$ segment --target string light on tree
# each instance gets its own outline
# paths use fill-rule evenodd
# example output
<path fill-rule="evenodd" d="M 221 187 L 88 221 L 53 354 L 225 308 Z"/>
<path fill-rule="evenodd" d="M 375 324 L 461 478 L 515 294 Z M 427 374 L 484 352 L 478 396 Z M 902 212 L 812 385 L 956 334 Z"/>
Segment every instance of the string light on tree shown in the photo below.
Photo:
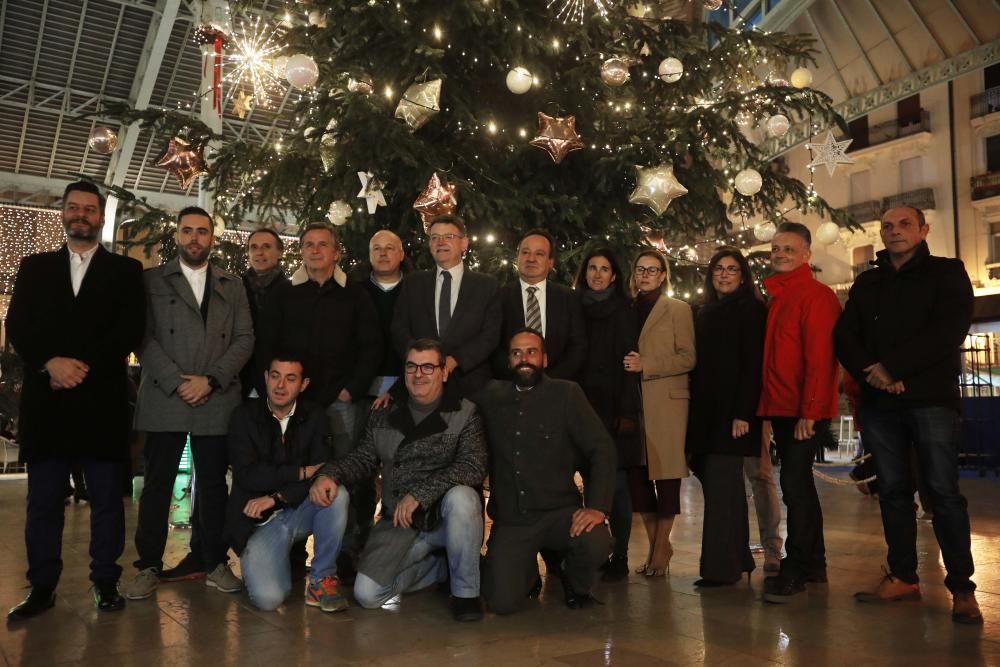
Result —
<path fill-rule="evenodd" d="M 573 21 L 578 23 L 582 23 L 588 12 L 588 10 L 602 17 L 607 17 L 609 2 L 606 0 L 550 0 L 546 8 L 551 9 L 555 6 L 559 6 L 555 17 L 564 22 Z"/>

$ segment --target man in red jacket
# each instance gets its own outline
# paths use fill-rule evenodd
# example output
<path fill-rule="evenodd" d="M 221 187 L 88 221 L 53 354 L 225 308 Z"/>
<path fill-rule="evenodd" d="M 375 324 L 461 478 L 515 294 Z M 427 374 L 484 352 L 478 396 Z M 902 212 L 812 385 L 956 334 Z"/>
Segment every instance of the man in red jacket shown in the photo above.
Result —
<path fill-rule="evenodd" d="M 838 367 L 833 348 L 833 330 L 841 311 L 839 301 L 831 289 L 815 279 L 809 266 L 811 235 L 807 227 L 798 223 L 787 222 L 780 225 L 772 241 L 771 263 L 775 273 L 764 281 L 770 297 L 765 343 L 762 386 L 758 415 L 770 419 L 781 463 L 780 481 L 787 512 L 786 558 L 782 560 L 779 574 L 765 581 L 764 600 L 783 604 L 805 590 L 805 582 L 827 582 L 822 512 L 812 474 L 812 465 L 818 444 L 817 434 L 829 428 L 829 420 L 837 414 Z"/>

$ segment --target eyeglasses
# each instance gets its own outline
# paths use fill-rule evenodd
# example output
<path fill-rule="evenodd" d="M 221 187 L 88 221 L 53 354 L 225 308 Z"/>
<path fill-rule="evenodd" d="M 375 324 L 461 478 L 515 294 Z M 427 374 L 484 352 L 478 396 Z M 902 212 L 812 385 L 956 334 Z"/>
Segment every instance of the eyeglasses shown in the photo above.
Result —
<path fill-rule="evenodd" d="M 724 274 L 733 275 L 737 275 L 741 273 L 741 266 L 736 265 L 723 266 L 718 264 L 712 267 L 712 275 L 720 275 Z"/>
<path fill-rule="evenodd" d="M 424 375 L 430 375 L 434 373 L 436 369 L 443 368 L 443 364 L 434 364 L 428 363 L 418 364 L 411 362 L 405 362 L 405 372 L 408 374 L 416 374 L 418 370 Z"/>
<path fill-rule="evenodd" d="M 450 242 L 462 237 L 462 234 L 450 233 L 443 234 L 431 234 L 429 237 L 430 241 L 435 243 L 442 240 Z"/>
<path fill-rule="evenodd" d="M 635 274 L 639 276 L 646 275 L 653 277 L 657 275 L 663 271 L 663 269 L 659 267 L 652 266 L 648 267 L 641 266 L 637 266 L 634 270 Z"/>

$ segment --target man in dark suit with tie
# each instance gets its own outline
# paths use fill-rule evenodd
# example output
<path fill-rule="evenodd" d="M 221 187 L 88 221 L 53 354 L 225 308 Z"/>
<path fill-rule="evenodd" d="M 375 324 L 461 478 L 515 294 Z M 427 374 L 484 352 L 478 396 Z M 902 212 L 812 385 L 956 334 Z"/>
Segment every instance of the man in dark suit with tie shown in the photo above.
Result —
<path fill-rule="evenodd" d="M 110 253 L 97 243 L 104 223 L 104 199 L 94 184 L 79 181 L 66 187 L 62 215 L 67 241 L 60 250 L 25 257 L 20 264 L 7 316 L 7 330 L 11 341 L 24 362 L 24 381 L 20 412 L 19 446 L 28 470 L 27 518 L 25 532 L 31 591 L 23 602 L 9 611 L 8 620 L 31 617 L 51 608 L 62 568 L 61 553 L 65 488 L 74 462 L 82 465 L 90 497 L 91 519 L 91 578 L 99 611 L 123 609 L 124 600 L 116 588 L 122 569 L 117 562 L 124 549 L 125 525 L 121 493 L 129 432 L 127 392 L 127 356 L 142 342 L 145 312 L 142 267 L 138 261 Z"/>
<path fill-rule="evenodd" d="M 507 285 L 501 291 L 503 322 L 503 340 L 509 340 L 513 333 L 526 327 L 539 331 L 545 336 L 549 365 L 546 372 L 550 377 L 576 381 L 583 367 L 587 351 L 586 331 L 580 300 L 569 287 L 549 281 L 548 276 L 555 263 L 555 243 L 551 233 L 542 229 L 535 229 L 526 233 L 519 242 L 517 258 L 518 280 Z M 509 374 L 507 355 L 501 350 L 494 357 L 494 368 L 498 377 Z"/>
<path fill-rule="evenodd" d="M 457 216 L 443 215 L 432 218 L 429 229 L 430 250 L 437 265 L 435 269 L 407 275 L 403 281 L 392 324 L 393 343 L 402 355 L 412 342 L 423 337 L 441 340 L 446 356 L 446 365 L 451 381 L 457 384 L 461 397 L 471 396 L 491 379 L 490 358 L 499 343 L 502 319 L 498 297 L 499 287 L 495 278 L 465 268 L 461 259 L 469 244 L 464 221 Z"/>

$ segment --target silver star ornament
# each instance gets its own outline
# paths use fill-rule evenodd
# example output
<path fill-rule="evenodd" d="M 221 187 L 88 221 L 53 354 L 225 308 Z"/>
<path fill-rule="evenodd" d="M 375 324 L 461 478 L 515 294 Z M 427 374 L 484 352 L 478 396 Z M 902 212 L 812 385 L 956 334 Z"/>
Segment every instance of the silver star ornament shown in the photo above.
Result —
<path fill-rule="evenodd" d="M 368 212 L 373 215 L 376 211 L 378 206 L 388 206 L 383 194 L 383 184 L 370 172 L 356 172 L 361 182 L 362 187 L 357 196 L 366 200 Z"/>
<path fill-rule="evenodd" d="M 855 162 L 846 156 L 846 151 L 854 139 L 848 139 L 837 142 L 829 130 L 824 143 L 812 142 L 809 147 L 813 152 L 814 159 L 807 166 L 811 169 L 821 166 L 825 166 L 829 176 L 833 176 L 837 164 L 851 165 Z"/>
<path fill-rule="evenodd" d="M 662 164 L 654 167 L 642 167 L 636 164 L 637 178 L 637 183 L 636 187 L 629 197 L 630 203 L 649 206 L 657 216 L 662 215 L 668 208 L 672 200 L 689 192 L 674 176 L 672 166 Z"/>

